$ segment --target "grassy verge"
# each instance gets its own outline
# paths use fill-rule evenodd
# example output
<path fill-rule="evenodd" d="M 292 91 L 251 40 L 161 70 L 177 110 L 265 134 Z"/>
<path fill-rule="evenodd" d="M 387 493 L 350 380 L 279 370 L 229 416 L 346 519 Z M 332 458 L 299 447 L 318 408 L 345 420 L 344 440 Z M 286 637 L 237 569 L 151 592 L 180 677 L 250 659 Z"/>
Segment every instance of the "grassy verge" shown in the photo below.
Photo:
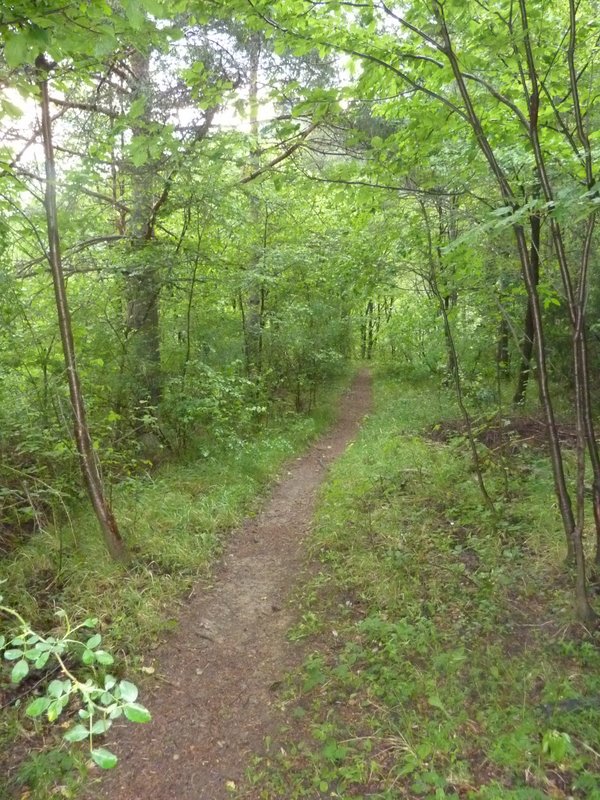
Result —
<path fill-rule="evenodd" d="M 436 441 L 422 431 L 455 413 L 448 398 L 425 386 L 404 386 L 385 380 L 378 383 L 375 409 L 357 442 L 334 467 L 322 497 L 311 548 L 323 564 L 320 573 L 301 591 L 302 619 L 289 635 L 313 648 L 300 673 L 292 677 L 284 708 L 286 725 L 266 756 L 254 765 L 240 799 L 421 798 L 464 800 L 541 800 L 545 798 L 600 798 L 600 652 L 597 640 L 573 623 L 570 578 L 562 573 L 563 546 L 547 462 L 536 446 L 513 442 L 508 450 L 481 448 L 488 487 L 501 511 L 501 524 L 495 527 L 480 499 L 463 440 Z"/>
<path fill-rule="evenodd" d="M 286 415 L 235 448 L 224 448 L 195 462 L 165 465 L 154 475 L 133 479 L 115 488 L 113 499 L 115 512 L 133 557 L 127 569 L 109 561 L 94 519 L 88 509 L 73 512 L 68 525 L 36 535 L 0 566 L 0 590 L 6 604 L 15 608 L 40 632 L 51 633 L 58 623 L 55 611 L 61 607 L 75 623 L 87 617 L 98 617 L 104 646 L 119 658 L 116 674 L 134 675 L 143 665 L 144 657 L 165 632 L 176 625 L 177 607 L 196 580 L 209 576 L 211 564 L 222 548 L 225 533 L 258 507 L 263 492 L 284 462 L 330 425 L 334 417 L 335 402 L 347 380 L 342 380 L 322 397 L 318 408 L 311 416 Z M 59 735 L 23 717 L 19 690 L 15 693 L 8 681 L 9 669 L 0 674 L 0 790 L 0 798 L 25 796 L 30 800 L 73 795 L 85 770 L 84 759 L 59 747 Z"/>

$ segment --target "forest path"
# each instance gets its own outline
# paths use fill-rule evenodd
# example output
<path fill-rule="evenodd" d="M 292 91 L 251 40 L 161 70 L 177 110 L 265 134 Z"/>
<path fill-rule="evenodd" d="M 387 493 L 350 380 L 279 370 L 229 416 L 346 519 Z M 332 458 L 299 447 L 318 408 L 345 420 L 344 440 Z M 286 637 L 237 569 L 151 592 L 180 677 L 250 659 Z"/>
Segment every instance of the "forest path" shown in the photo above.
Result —
<path fill-rule="evenodd" d="M 298 617 L 287 601 L 305 562 L 303 540 L 311 526 L 317 494 L 327 468 L 350 444 L 371 404 L 371 380 L 368 371 L 361 371 L 340 401 L 337 423 L 303 456 L 290 463 L 258 515 L 248 520 L 229 537 L 224 555 L 215 570 L 212 589 L 198 589 L 180 616 L 178 630 L 156 651 L 156 682 L 144 691 L 142 700 L 154 718 L 148 725 L 115 724 L 109 745 L 121 760 L 115 771 L 102 775 L 99 782 L 92 782 L 87 797 L 119 800 L 220 800 L 231 796 L 226 782 L 240 780 L 252 755 L 262 752 L 264 737 L 274 730 L 275 716 L 271 708 L 278 682 L 287 670 L 298 664 L 302 657 L 301 646 L 286 641 L 286 632 Z"/>

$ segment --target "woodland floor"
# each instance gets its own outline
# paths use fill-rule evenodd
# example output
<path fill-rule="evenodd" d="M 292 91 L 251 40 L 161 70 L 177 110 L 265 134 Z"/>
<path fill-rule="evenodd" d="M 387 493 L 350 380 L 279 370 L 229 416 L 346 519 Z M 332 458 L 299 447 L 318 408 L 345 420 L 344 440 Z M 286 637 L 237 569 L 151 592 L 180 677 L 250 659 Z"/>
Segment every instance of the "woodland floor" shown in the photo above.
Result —
<path fill-rule="evenodd" d="M 231 783 L 240 780 L 252 756 L 262 751 L 264 740 L 277 722 L 273 707 L 285 672 L 302 661 L 302 644 L 289 642 L 285 634 L 297 617 L 288 599 L 306 564 L 302 542 L 311 526 L 317 493 L 328 467 L 349 445 L 371 405 L 371 380 L 368 372 L 362 371 L 341 401 L 336 425 L 303 456 L 290 464 L 257 517 L 249 519 L 232 535 L 224 555 L 215 570 L 211 589 L 195 589 L 180 617 L 177 631 L 155 652 L 154 673 L 143 691 L 143 700 L 154 718 L 148 725 L 115 725 L 110 748 L 118 754 L 120 763 L 115 771 L 93 778 L 87 797 L 117 800 L 217 800 L 230 796 Z"/>

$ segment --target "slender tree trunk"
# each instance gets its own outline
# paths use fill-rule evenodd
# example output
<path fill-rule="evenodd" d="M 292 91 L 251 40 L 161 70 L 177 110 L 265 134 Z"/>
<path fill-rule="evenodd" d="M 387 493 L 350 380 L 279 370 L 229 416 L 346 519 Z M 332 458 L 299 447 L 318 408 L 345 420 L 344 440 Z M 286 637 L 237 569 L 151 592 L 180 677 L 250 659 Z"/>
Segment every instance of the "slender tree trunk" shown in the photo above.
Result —
<path fill-rule="evenodd" d="M 577 574 L 575 590 L 577 616 L 586 623 L 593 621 L 596 616 L 589 603 L 585 579 L 585 559 L 581 542 L 581 537 L 577 535 L 575 519 L 565 476 L 561 445 L 558 435 L 548 377 L 541 309 L 524 230 L 520 223 L 513 226 L 529 301 L 531 302 L 541 404 L 546 418 L 546 426 L 556 494 L 562 518 L 567 548 L 567 560 L 577 562 Z M 516 199 L 504 172 L 486 135 L 474 106 L 454 51 L 445 19 L 443 2 L 435 0 L 435 12 L 443 39 L 443 50 L 452 69 L 465 109 L 465 113 L 479 146 L 496 178 L 504 201 L 513 208 L 517 207 Z M 539 87 L 531 53 L 525 4 L 525 0 L 519 0 L 523 23 L 523 37 L 532 87 L 531 93 L 528 97 L 529 111 L 529 129 L 541 186 L 547 201 L 552 197 L 545 183 L 547 176 L 537 133 L 539 102 Z M 560 235 L 556 235 L 556 221 L 551 218 L 551 226 L 558 252 L 562 252 Z M 566 275 L 565 288 L 569 295 L 570 283 Z"/>
<path fill-rule="evenodd" d="M 45 203 L 49 249 L 49 259 L 52 275 L 60 333 L 67 376 L 74 423 L 74 435 L 85 485 L 109 552 L 114 559 L 121 560 L 126 559 L 126 550 L 115 519 L 107 501 L 96 455 L 93 446 L 88 426 L 85 405 L 78 372 L 68 299 L 62 264 L 56 197 L 56 176 L 48 86 L 48 66 L 41 55 L 37 60 L 41 98 L 42 131 L 46 174 Z"/>
<path fill-rule="evenodd" d="M 458 366 L 456 359 L 456 351 L 450 329 L 448 325 L 444 324 L 444 335 L 447 357 L 445 386 L 449 384 L 453 381 Z M 445 320 L 449 319 L 449 313 L 451 309 L 451 298 L 449 295 L 441 296 L 441 301 L 440 310 Z"/>
<path fill-rule="evenodd" d="M 186 346 L 183 366 L 182 371 L 182 392 L 184 391 L 187 372 L 192 354 L 192 316 L 195 293 L 201 256 L 201 247 L 205 232 L 209 221 L 208 216 L 205 220 L 203 225 L 200 224 L 200 213 L 198 209 L 196 220 L 196 234 L 197 242 L 192 273 L 187 301 L 186 314 L 186 333 L 185 331 Z M 189 208 L 186 213 L 186 219 L 182 231 L 176 253 L 177 254 L 190 222 L 191 215 L 191 211 Z M 236 299 L 233 297 L 233 310 L 236 311 Z"/>
<path fill-rule="evenodd" d="M 244 330 L 247 372 L 251 379 L 258 380 L 262 371 L 262 336 L 263 326 L 261 310 L 262 306 L 261 283 L 255 275 L 251 275 L 246 293 Z M 256 172 L 260 166 L 259 154 L 260 150 L 258 112 L 259 108 L 258 85 L 262 41 L 260 33 L 253 33 L 249 46 L 249 59 L 250 73 L 249 90 L 250 128 L 252 139 L 252 148 L 249 159 L 251 171 Z M 254 229 L 257 231 L 261 221 L 260 199 L 256 192 L 251 190 L 249 199 L 250 203 L 250 211 Z M 262 247 L 257 245 L 251 259 L 250 269 L 253 273 L 257 269 L 266 247 L 268 217 L 265 211 L 264 233 Z"/>
<path fill-rule="evenodd" d="M 361 360 L 366 360 L 367 350 L 367 330 L 366 313 L 363 317 L 360 327 L 361 351 Z"/>
<path fill-rule="evenodd" d="M 474 433 L 471 417 L 465 404 L 456 348 L 445 300 L 437 287 L 435 273 L 432 272 L 431 283 L 433 291 L 437 299 L 443 321 L 446 340 L 452 354 L 452 372 L 450 376 L 454 385 L 457 402 L 464 420 L 475 472 L 479 489 L 486 507 L 490 513 L 494 522 L 497 516 L 494 503 L 486 487 Z"/>
<path fill-rule="evenodd" d="M 384 298 L 384 315 L 386 323 L 390 322 L 392 316 L 394 303 L 394 297 Z"/>
<path fill-rule="evenodd" d="M 456 350 L 449 325 L 443 324 L 447 358 L 445 385 L 449 385 L 454 381 L 458 366 L 456 359 Z M 445 319 L 449 319 L 449 315 L 457 300 L 457 295 L 455 291 L 449 291 L 447 287 L 448 283 L 448 276 L 441 272 L 440 276 L 447 288 L 438 287 L 437 283 L 433 293 L 438 297 L 438 292 L 442 299 L 443 306 L 440 310 Z M 445 222 L 444 215 L 444 207 L 438 200 L 436 207 L 438 218 L 438 230 L 439 242 L 443 241 L 444 237 L 448 235 L 448 242 L 456 238 L 456 226 L 454 218 Z M 445 268 L 440 245 L 436 247 L 438 263 L 441 271 Z M 453 202 L 451 212 L 453 218 L 456 210 L 456 204 Z"/>
<path fill-rule="evenodd" d="M 504 380 L 510 379 L 510 331 L 508 323 L 506 319 L 502 316 L 498 328 L 498 336 L 496 357 L 497 369 L 499 377 Z"/>
<path fill-rule="evenodd" d="M 534 343 L 534 329 L 532 303 L 528 300 L 524 326 L 523 339 L 521 345 L 521 358 L 516 388 L 513 398 L 513 405 L 522 405 L 525 401 L 530 374 Z M 530 218 L 531 241 L 530 256 L 532 275 L 536 290 L 539 283 L 539 265 L 541 220 L 539 214 L 533 214 Z"/>
<path fill-rule="evenodd" d="M 249 350 L 247 338 L 247 327 L 246 320 L 245 301 L 242 290 L 240 290 L 236 305 L 239 307 L 241 327 L 241 331 L 243 339 L 243 351 L 247 369 L 249 366 Z"/>
<path fill-rule="evenodd" d="M 578 435 L 585 439 L 598 480 L 600 480 L 600 460 L 597 443 L 593 435 L 593 423 L 589 404 L 587 350 L 585 346 L 585 309 L 587 294 L 587 277 L 596 213 L 592 211 L 588 218 L 581 259 L 578 292 L 575 291 L 560 222 L 555 216 L 551 215 L 550 226 L 563 287 L 567 301 L 572 330 L 573 361 Z M 554 198 L 544 153 L 539 136 L 540 82 L 536 67 L 529 29 L 526 0 L 519 0 L 519 6 L 523 36 L 523 43 L 531 89 L 528 100 L 530 124 L 529 135 L 542 191 L 546 202 L 553 203 Z M 577 507 L 572 531 L 573 547 L 576 569 L 576 601 L 579 619 L 587 623 L 593 622 L 598 618 L 589 603 L 586 580 L 585 554 L 582 542 L 584 509 L 583 472 L 580 468 L 577 477 Z M 569 0 L 570 16 L 570 30 L 567 58 L 569 69 L 570 83 L 577 134 L 583 148 L 587 187 L 591 191 L 595 183 L 593 174 L 591 148 L 583 123 L 578 90 L 578 79 L 574 61 L 576 38 L 576 8 L 574 0 Z"/>
<path fill-rule="evenodd" d="M 371 361 L 373 352 L 374 340 L 373 301 L 369 299 L 366 309 L 366 359 Z"/>
<path fill-rule="evenodd" d="M 581 410 L 586 441 L 593 473 L 593 509 L 596 533 L 596 547 L 595 562 L 596 568 L 600 567 L 600 455 L 595 433 L 589 381 L 589 370 L 587 340 L 586 311 L 587 304 L 589 265 L 596 221 L 596 211 L 592 209 L 588 218 L 581 256 L 579 282 L 577 297 L 577 313 L 574 338 L 580 359 L 581 401 Z M 584 152 L 586 180 L 588 191 L 592 191 L 596 185 L 593 167 L 592 150 L 581 107 L 578 85 L 579 79 L 575 63 L 575 53 L 577 42 L 577 6 L 574 0 L 569 0 L 569 43 L 567 51 L 567 57 L 577 134 Z"/>
<path fill-rule="evenodd" d="M 429 274 L 426 279 L 431 291 L 437 302 L 443 322 L 445 338 L 449 351 L 452 370 L 447 379 L 453 383 L 457 402 L 464 421 L 475 473 L 480 493 L 493 521 L 497 518 L 496 508 L 486 486 L 480 459 L 473 429 L 471 417 L 465 404 L 457 352 L 448 313 L 448 298 L 440 289 L 437 276 L 440 271 L 443 275 L 442 262 L 442 250 L 440 242 L 435 248 L 432 239 L 429 218 L 426 207 L 423 201 L 419 201 L 426 229 L 428 246 Z M 443 235 L 444 227 L 440 224 L 439 235 Z M 446 229 L 452 236 L 454 229 L 450 227 Z M 441 221 L 441 211 L 438 205 L 438 214 Z"/>
<path fill-rule="evenodd" d="M 182 391 L 184 393 L 188 367 L 191 359 L 192 347 L 192 314 L 194 299 L 194 294 L 197 280 L 197 276 L 199 264 L 199 253 L 195 258 L 187 301 L 186 310 L 185 352 L 182 373 Z"/>

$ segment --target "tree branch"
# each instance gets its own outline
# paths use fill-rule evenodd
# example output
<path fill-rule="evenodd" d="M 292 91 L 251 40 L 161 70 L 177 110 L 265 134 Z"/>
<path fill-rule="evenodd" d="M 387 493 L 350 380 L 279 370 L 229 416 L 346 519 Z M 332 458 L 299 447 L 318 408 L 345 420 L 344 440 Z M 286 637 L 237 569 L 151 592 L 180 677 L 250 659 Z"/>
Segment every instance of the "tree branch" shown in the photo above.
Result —
<path fill-rule="evenodd" d="M 265 165 L 239 181 L 239 185 L 244 185 L 254 180 L 286 159 L 302 146 L 304 141 L 317 127 L 319 123 L 313 123 L 298 135 L 298 140 L 278 156 Z"/>
<path fill-rule="evenodd" d="M 104 106 L 94 103 L 66 100 L 55 97 L 49 97 L 51 103 L 68 109 L 73 109 L 105 114 L 104 115 L 112 119 L 116 119 L 121 118 L 122 114 Z"/>

